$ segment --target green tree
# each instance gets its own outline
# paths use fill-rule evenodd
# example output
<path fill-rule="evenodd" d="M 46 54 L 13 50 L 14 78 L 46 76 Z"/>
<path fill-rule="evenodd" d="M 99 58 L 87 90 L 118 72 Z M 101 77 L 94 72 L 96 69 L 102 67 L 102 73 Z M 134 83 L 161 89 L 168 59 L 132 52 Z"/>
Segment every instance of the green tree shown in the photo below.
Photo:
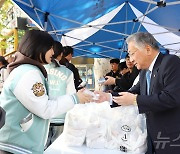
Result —
<path fill-rule="evenodd" d="M 4 30 L 2 29 L 8 29 L 7 24 L 6 26 L 7 22 L 6 22 L 8 18 L 7 13 L 10 8 L 12 8 L 13 5 L 11 0 L 5 0 L 1 8 L 0 9 L 0 49 L 6 49 L 8 44 L 6 41 L 9 37 L 13 37 L 11 36 L 7 36 L 3 35 L 2 31 Z"/>

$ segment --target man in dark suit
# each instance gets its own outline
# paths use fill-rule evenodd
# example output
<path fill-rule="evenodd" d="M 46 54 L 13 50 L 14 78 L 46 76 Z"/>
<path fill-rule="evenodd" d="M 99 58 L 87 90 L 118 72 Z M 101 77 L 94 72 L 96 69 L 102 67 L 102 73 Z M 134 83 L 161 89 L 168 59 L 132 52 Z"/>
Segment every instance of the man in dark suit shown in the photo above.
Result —
<path fill-rule="evenodd" d="M 122 92 L 118 94 L 121 96 L 114 96 L 112 100 L 120 105 L 137 105 L 139 110 L 139 114 L 145 113 L 146 117 L 148 136 L 148 149 L 147 154 L 180 154 L 180 60 L 178 56 L 172 55 L 164 55 L 159 52 L 159 48 L 157 43 L 153 36 L 149 33 L 140 32 L 131 35 L 126 39 L 128 46 L 128 50 L 131 60 L 139 70 L 141 68 L 140 77 L 138 84 L 131 88 L 129 92 Z M 147 80 L 148 76 L 146 76 L 147 72 L 150 72 L 150 84 Z"/>

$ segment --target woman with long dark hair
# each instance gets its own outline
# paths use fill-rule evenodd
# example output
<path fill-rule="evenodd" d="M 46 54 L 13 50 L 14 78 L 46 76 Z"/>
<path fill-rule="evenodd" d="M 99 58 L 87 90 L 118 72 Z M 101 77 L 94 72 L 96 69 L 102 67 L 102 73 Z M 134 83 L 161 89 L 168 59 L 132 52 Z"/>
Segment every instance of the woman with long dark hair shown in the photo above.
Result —
<path fill-rule="evenodd" d="M 6 120 L 5 125 L 1 128 L 0 133 L 0 153 L 16 153 L 20 154 L 25 153 L 42 154 L 43 152 L 45 143 L 46 143 L 49 126 L 49 119 L 53 118 L 59 115 L 64 113 L 73 108 L 74 104 L 87 102 L 87 101 L 92 99 L 89 95 L 85 95 L 82 91 L 69 95 L 58 96 L 56 100 L 50 100 L 47 91 L 46 87 L 47 77 L 47 73 L 43 65 L 49 63 L 51 63 L 52 57 L 54 53 L 53 48 L 54 39 L 46 32 L 38 30 L 32 30 L 26 32 L 19 45 L 18 52 L 16 53 L 14 62 L 13 62 L 8 65 L 8 69 L 10 73 L 6 81 L 5 81 L 0 100 L 1 101 L 0 105 L 3 107 L 6 112 Z"/>

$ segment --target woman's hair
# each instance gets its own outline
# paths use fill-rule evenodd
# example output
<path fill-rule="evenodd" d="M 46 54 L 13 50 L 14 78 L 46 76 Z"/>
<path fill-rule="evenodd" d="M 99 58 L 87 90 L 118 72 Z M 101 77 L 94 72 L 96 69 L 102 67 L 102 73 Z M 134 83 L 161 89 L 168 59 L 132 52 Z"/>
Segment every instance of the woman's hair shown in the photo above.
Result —
<path fill-rule="evenodd" d="M 8 61 L 2 56 L 0 56 L 0 61 L 2 64 L 2 65 L 6 67 L 8 65 Z"/>
<path fill-rule="evenodd" d="M 54 41 L 50 34 L 46 33 L 48 32 L 37 30 L 29 30 L 31 31 L 27 31 L 23 37 L 19 45 L 18 50 L 19 52 L 28 57 L 41 63 L 43 63 L 47 64 L 45 57 L 46 52 L 52 48 L 53 46 Z"/>
<path fill-rule="evenodd" d="M 55 59 L 60 55 L 61 55 L 62 52 L 63 54 L 63 47 L 61 43 L 57 41 L 54 41 L 53 47 L 54 53 L 52 61 L 55 65 L 55 67 L 59 67 L 59 65 L 56 61 Z"/>
<path fill-rule="evenodd" d="M 54 53 L 53 58 L 57 58 L 62 52 L 63 54 L 63 47 L 61 43 L 57 41 L 54 41 L 53 47 Z"/>
<path fill-rule="evenodd" d="M 73 54 L 73 48 L 69 46 L 64 46 L 63 49 L 63 55 L 61 61 L 60 59 L 60 64 L 63 65 L 67 66 L 66 65 L 67 63 L 67 59 L 64 57 L 66 57 L 70 54 L 74 55 Z"/>

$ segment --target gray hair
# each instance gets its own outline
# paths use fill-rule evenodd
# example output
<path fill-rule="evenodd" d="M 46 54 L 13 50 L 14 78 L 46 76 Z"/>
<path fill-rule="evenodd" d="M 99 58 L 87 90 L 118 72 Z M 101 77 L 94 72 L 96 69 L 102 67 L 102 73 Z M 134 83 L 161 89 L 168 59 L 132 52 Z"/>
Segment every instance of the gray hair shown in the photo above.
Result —
<path fill-rule="evenodd" d="M 133 41 L 135 42 L 135 46 L 138 48 L 144 48 L 146 44 L 147 45 L 150 45 L 153 49 L 158 50 L 159 50 L 159 48 L 158 44 L 156 40 L 153 36 L 153 35 L 147 32 L 139 32 L 135 33 L 131 35 L 126 39 L 126 40 L 127 45 L 129 42 Z"/>

